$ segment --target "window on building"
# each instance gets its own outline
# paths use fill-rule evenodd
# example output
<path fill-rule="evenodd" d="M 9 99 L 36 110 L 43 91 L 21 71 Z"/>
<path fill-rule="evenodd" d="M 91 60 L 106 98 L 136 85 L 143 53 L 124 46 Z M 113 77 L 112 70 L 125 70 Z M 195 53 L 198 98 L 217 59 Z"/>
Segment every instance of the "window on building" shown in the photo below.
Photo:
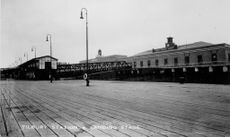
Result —
<path fill-rule="evenodd" d="M 147 63 L 149 67 L 150 65 L 151 67 L 151 61 L 149 59 Z"/>
<path fill-rule="evenodd" d="M 174 65 L 178 65 L 178 58 L 174 58 Z"/>
<path fill-rule="evenodd" d="M 228 60 L 230 63 L 230 52 L 228 55 Z"/>
<path fill-rule="evenodd" d="M 157 58 L 155 61 L 155 65 L 158 66 L 159 64 L 159 60 Z"/>
<path fill-rule="evenodd" d="M 199 64 L 203 63 L 203 59 L 202 55 L 198 55 L 197 57 L 198 61 Z"/>
<path fill-rule="evenodd" d="M 168 58 L 164 59 L 164 65 L 167 65 L 168 63 L 168 59 L 166 59 Z"/>
<path fill-rule="evenodd" d="M 217 60 L 217 55 L 218 54 L 214 53 L 212 55 L 212 62 L 216 62 Z"/>
<path fill-rule="evenodd" d="M 135 69 L 136 66 L 136 62 L 133 63 Z"/>
<path fill-rule="evenodd" d="M 185 63 L 187 66 L 190 62 L 190 60 L 189 56 L 185 56 Z"/>
<path fill-rule="evenodd" d="M 39 62 L 36 62 L 36 68 L 39 68 Z"/>
<path fill-rule="evenodd" d="M 143 61 L 140 61 L 140 66 L 143 67 Z"/>

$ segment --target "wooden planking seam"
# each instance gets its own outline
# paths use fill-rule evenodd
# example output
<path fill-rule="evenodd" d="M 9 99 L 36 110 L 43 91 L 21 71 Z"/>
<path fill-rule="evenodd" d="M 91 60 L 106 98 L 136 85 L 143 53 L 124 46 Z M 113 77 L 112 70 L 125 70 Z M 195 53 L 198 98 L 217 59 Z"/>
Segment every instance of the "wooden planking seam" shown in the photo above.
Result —
<path fill-rule="evenodd" d="M 33 101 L 35 101 L 34 99 Z M 38 105 L 40 105 L 39 103 Z M 48 109 L 47 107 L 46 109 Z M 28 98 L 29 98 L 29 97 L 28 96 Z M 30 99 L 31 99 L 31 98 L 30 97 Z M 41 106 L 42 106 L 42 105 L 41 104 Z M 50 109 L 50 111 L 51 111 L 51 110 Z M 89 132 L 89 134 L 90 134 L 90 133 Z"/>
<path fill-rule="evenodd" d="M 178 117 L 178 115 L 174 115 L 175 118 L 177 118 L 177 119 L 178 120 L 182 119 L 186 120 L 190 120 L 187 122 L 192 121 L 193 125 L 194 123 L 194 119 L 184 119 L 183 117 L 179 117 L 181 118 L 179 119 L 176 117 Z M 111 101 L 110 101 L 108 102 L 107 103 L 107 104 L 111 104 Z M 185 111 L 183 109 L 180 111 Z M 206 123 L 202 123 L 205 125 L 206 125 Z M 157 109 L 159 108 L 154 107 Z M 155 112 L 154 112 L 155 114 L 157 113 Z M 91 100 L 93 99 L 92 97 Z M 164 102 L 166 101 L 161 101 Z M 143 110 L 142 112 L 144 113 Z M 101 101 L 100 99 L 99 101 Z M 149 105 L 151 105 L 150 103 Z M 135 101 L 134 100 L 134 102 L 135 102 Z M 103 101 L 103 103 L 104 103 L 104 102 Z M 114 102 L 113 103 L 114 105 Z M 138 103 L 137 104 L 138 106 Z M 155 105 L 155 104 L 154 103 L 154 105 Z M 141 106 L 140 105 L 140 107 L 141 107 Z M 155 110 L 155 109 L 154 108 L 154 110 Z M 185 108 L 185 110 L 186 110 L 186 109 Z M 153 111 L 152 110 L 152 112 L 153 112 Z M 170 111 L 169 110 L 169 112 L 170 112 Z M 159 112 L 158 111 L 158 113 L 159 113 Z M 212 113 L 211 112 L 211 114 L 212 114 Z M 215 115 L 216 115 L 216 114 L 215 113 Z"/>
<path fill-rule="evenodd" d="M 210 128 L 209 126 L 208 128 Z M 221 132 L 223 132 L 222 130 Z M 91 98 L 91 100 L 92 100 L 92 99 Z M 101 101 L 101 100 L 100 99 L 100 101 Z M 103 103 L 104 103 L 104 102 L 103 101 Z M 206 125 L 205 124 L 205 126 L 206 126 Z M 216 128 L 215 129 L 216 131 Z"/>
<path fill-rule="evenodd" d="M 4 114 L 6 118 L 7 124 L 6 124 L 8 128 L 7 127 L 8 131 L 8 135 L 14 137 L 19 137 L 23 136 L 23 131 L 22 133 L 20 128 L 21 127 L 19 127 L 17 122 L 10 109 L 7 110 L 7 112 L 5 108 L 10 108 L 6 106 L 3 108 L 2 107 L 3 113 Z"/>
<path fill-rule="evenodd" d="M 104 132 L 103 130 L 102 132 Z M 108 134 L 108 133 L 107 132 L 107 134 Z"/>
<path fill-rule="evenodd" d="M 140 135 L 139 134 L 139 136 L 140 136 Z"/>
<path fill-rule="evenodd" d="M 161 133 L 157 132 L 155 133 L 157 133 L 162 135 Z M 47 96 L 46 95 L 46 97 L 47 97 Z M 71 103 L 70 102 L 70 104 L 71 104 Z M 85 105 L 85 104 L 84 103 L 84 105 Z M 164 130 L 165 130 L 165 129 L 164 128 Z M 172 134 L 172 133 L 171 132 L 171 134 Z M 164 136 L 165 135 L 163 135 L 163 136 Z"/>
<path fill-rule="evenodd" d="M 57 131 L 59 130 L 55 130 L 52 128 L 49 129 L 52 129 L 57 136 L 59 136 L 57 132 L 56 134 Z M 43 121 L 47 121 L 47 119 L 45 118 L 49 118 L 49 117 L 45 117 Z M 48 126 L 49 122 L 46 122 L 46 124 L 49 128 L 49 125 Z M 31 110 L 29 111 L 33 111 L 28 107 L 27 108 Z M 41 116 L 41 115 L 37 117 L 40 117 L 42 120 Z M 51 119 L 52 121 L 54 120 L 52 119 Z M 67 133 L 66 131 L 65 135 Z M 22 101 L 21 103 L 23 104 Z M 35 115 L 37 115 L 36 113 Z M 54 122 L 56 122 L 55 120 Z M 44 116 L 44 115 L 43 114 L 43 116 Z M 59 131 L 59 133 L 60 133 L 60 132 Z M 55 131 L 56 131 L 56 132 L 55 132 Z"/>
<path fill-rule="evenodd" d="M 37 101 L 35 101 L 35 100 L 30 98 L 31 100 L 33 100 L 34 102 L 37 102 Z M 38 105 L 43 106 L 37 103 Z M 45 108 L 48 109 L 48 108 Z M 52 111 L 50 110 L 50 111 Z M 22 94 L 22 93 L 21 93 Z M 29 97 L 28 98 L 29 98 Z"/>
<path fill-rule="evenodd" d="M 137 132 L 138 133 L 144 135 L 143 133 Z M 92 113 L 91 111 L 90 113 Z M 98 115 L 97 117 L 99 117 Z M 75 111 L 75 113 L 76 113 L 76 112 Z M 90 114 L 89 113 L 89 115 L 90 115 Z M 134 130 L 133 129 L 133 131 L 134 131 Z M 140 136 L 140 135 L 139 134 L 139 136 Z"/>
<path fill-rule="evenodd" d="M 230 111 L 225 111 L 226 112 L 229 114 L 223 113 L 224 111 L 218 111 L 218 109 L 203 108 L 199 107 L 195 107 L 196 111 L 192 113 L 191 114 L 191 110 L 187 110 L 188 107 L 187 107 L 183 104 L 184 105 L 180 104 L 179 103 L 180 107 L 178 108 L 179 107 L 175 107 L 179 105 L 174 103 L 176 101 L 172 102 L 164 101 L 169 99 L 167 99 L 163 100 L 162 98 L 161 102 L 157 101 L 159 102 L 146 102 L 145 105 L 150 105 L 154 103 L 154 107 L 155 106 L 153 109 L 159 108 L 158 106 L 161 106 L 164 105 L 164 108 L 167 108 L 174 111 L 171 112 L 175 112 L 175 110 L 177 110 L 176 112 L 179 112 L 190 113 L 191 118 L 190 116 L 188 120 L 194 120 L 192 119 L 196 118 L 197 114 L 195 113 L 200 113 L 201 110 L 204 114 L 207 113 L 205 114 L 210 114 L 224 117 L 228 117 L 229 115 L 230 114 L 229 112 L 230 112 Z M 138 104 L 140 103 L 136 101 L 135 101 L 132 102 Z M 181 113 L 176 114 L 174 113 L 177 117 L 178 115 L 179 114 Z M 172 106 L 167 106 L 167 104 L 169 104 Z M 157 106 L 155 105 L 159 105 Z"/>
<path fill-rule="evenodd" d="M 194 124 L 194 122 L 193 122 L 194 120 L 189 120 L 192 121 L 192 124 Z M 177 121 L 181 119 L 177 119 Z M 204 126 L 202 125 L 202 126 Z M 184 121 L 183 121 L 184 122 Z M 191 123 L 191 122 L 190 122 Z M 198 123 L 199 124 L 199 123 Z M 206 125 L 206 124 L 205 124 Z"/>
<path fill-rule="evenodd" d="M 162 94 L 159 96 L 160 95 L 156 95 L 157 97 L 156 99 L 160 100 L 160 99 L 165 101 L 166 102 L 164 97 L 167 97 L 167 100 L 176 101 L 171 99 L 174 98 L 172 99 L 176 99 L 177 102 L 181 102 L 181 104 L 186 104 L 200 108 L 201 107 L 205 107 L 205 109 L 216 110 L 218 112 L 220 111 L 230 113 L 230 111 L 229 111 L 225 109 L 220 109 L 223 105 L 224 104 L 217 105 L 218 102 L 215 102 L 211 103 L 210 101 L 208 104 L 207 101 L 205 102 L 201 101 L 203 102 L 198 101 L 200 100 L 195 101 L 192 103 L 191 103 L 187 101 L 189 99 L 185 100 L 181 101 L 183 100 L 180 98 L 173 97 Z M 213 109 L 213 105 L 214 107 L 215 105 L 215 109 Z M 205 105 L 204 105 L 205 103 L 207 104 Z M 199 102 L 201 103 L 197 103 L 198 102 Z M 211 105 L 212 107 L 210 107 Z"/>
<path fill-rule="evenodd" d="M 85 105 L 85 104 L 84 103 L 84 105 Z"/>
<path fill-rule="evenodd" d="M 22 112 L 20 108 L 20 106 L 16 105 L 13 101 L 12 104 L 9 104 L 9 102 L 11 102 L 10 96 L 8 96 L 8 101 L 10 101 L 6 104 L 8 104 L 8 108 L 13 112 L 22 130 L 25 136 L 27 133 L 31 136 L 40 136 L 40 134 L 36 131 L 38 130 L 34 129 L 29 132 L 28 131 L 28 130 L 23 128 L 23 125 L 30 125 L 32 126 L 31 122 L 26 118 L 28 117 L 25 117 L 25 116 Z M 16 108 L 20 111 L 16 111 L 15 109 Z M 4 97 L 6 96 L 4 95 L 3 95 Z"/>
<path fill-rule="evenodd" d="M 4 135 L 8 136 L 9 133 L 8 132 L 9 129 L 7 127 L 7 123 L 4 115 L 5 115 L 3 111 L 2 104 L 0 104 L 0 110 L 1 108 L 0 117 L 0 136 L 1 134 Z"/>
<path fill-rule="evenodd" d="M 104 119 L 100 117 L 106 117 L 107 119 L 110 118 L 111 120 L 111 117 L 103 115 L 105 116 L 102 116 L 102 115 L 98 113 L 99 114 L 94 113 L 94 115 L 91 116 L 94 116 L 95 119 L 95 115 L 98 117 L 99 117 L 103 120 Z M 144 135 L 146 134 L 133 130 L 131 131 L 133 131 L 143 135 Z M 87 111 L 82 111 L 84 115 L 84 113 L 87 113 Z M 90 112 L 89 114 L 86 115 L 90 115 L 94 112 Z M 78 110 L 78 112 L 80 111 L 82 110 Z M 77 112 L 75 111 L 74 111 L 75 113 Z M 70 108 L 69 106 L 68 108 Z M 71 108 L 73 108 L 72 106 Z M 80 114 L 82 114 L 81 112 Z M 147 134 L 146 136 L 148 136 Z M 75 105 L 76 105 L 76 104 L 75 103 Z M 100 115 L 101 116 L 99 116 L 99 115 Z M 114 120 L 114 119 L 113 118 L 113 120 Z M 117 121 L 118 121 L 118 120 L 117 119 Z M 126 124 L 127 124 L 127 123 L 126 122 Z M 140 135 L 139 134 L 139 136 L 140 136 Z"/>
<path fill-rule="evenodd" d="M 123 131 L 119 131 L 121 132 L 127 135 L 128 134 L 123 132 L 127 132 L 128 131 L 124 131 L 122 132 Z M 102 118 L 99 120 L 98 118 L 99 122 L 101 120 L 104 120 Z M 83 113 L 78 113 L 82 115 L 85 113 L 81 114 Z M 90 113 L 86 115 L 92 115 Z M 140 132 L 138 136 L 141 136 Z M 132 134 L 132 133 L 129 132 L 129 134 Z M 75 111 L 75 113 L 76 113 L 76 112 Z M 97 115 L 97 117 L 98 117 L 98 116 Z M 95 118 L 95 117 L 94 116 L 94 118 Z M 133 135 L 134 135 L 135 134 L 133 134 Z"/>
<path fill-rule="evenodd" d="M 220 106 L 218 106 L 218 107 L 214 109 L 209 106 L 211 106 L 215 105 L 216 102 L 211 104 L 212 105 L 205 106 L 202 104 L 190 103 L 179 100 L 176 100 L 177 104 L 179 102 L 181 102 L 180 105 L 184 103 L 194 107 L 197 109 L 198 108 L 203 111 L 205 110 L 207 112 L 212 114 L 225 116 L 229 116 L 230 112 L 230 111 L 229 111 L 225 109 L 226 110 L 220 109 L 219 110 Z M 160 100 L 161 98 L 162 100 L 164 99 L 160 96 L 156 99 Z M 165 100 L 163 101 L 161 102 L 169 102 Z M 163 95 L 161 96 L 165 96 L 167 95 Z M 172 99 L 168 99 L 166 100 L 170 100 Z M 222 105 L 223 107 L 223 104 Z M 209 111 L 211 112 L 208 112 Z M 226 114 L 227 113 L 229 114 Z"/>
<path fill-rule="evenodd" d="M 56 130 L 56 132 L 54 130 L 55 129 L 53 129 L 49 126 L 47 122 L 44 122 L 47 120 L 42 120 L 41 116 L 40 118 L 38 115 L 37 117 L 39 117 L 39 119 L 45 123 L 46 123 L 47 127 L 49 127 L 50 130 L 54 132 L 53 133 L 58 136 L 60 136 L 56 133 L 57 131 L 59 130 Z M 46 116 L 58 124 L 60 124 L 52 118 L 47 115 Z M 27 107 L 29 111 L 30 110 L 32 112 L 31 108 Z M 70 135 L 71 133 L 74 137 L 74 134 L 71 132 Z M 71 131 L 66 130 L 68 131 L 66 133 Z M 33 113 L 36 115 L 38 114 Z M 68 134 L 64 134 L 66 135 Z M 22 103 L 22 102 L 21 101 L 21 103 Z M 63 128 L 64 130 L 64 127 Z M 59 132 L 59 133 L 60 133 L 61 132 Z"/>
<path fill-rule="evenodd" d="M 5 101 L 1 98 L 3 98 L 2 95 L 2 87 L 0 90 L 1 90 L 0 97 L 0 107 L 1 111 L 0 112 L 0 135 L 4 135 L 8 136 L 8 130 L 10 129 L 7 128 L 7 124 L 3 111 L 3 107 L 2 107 L 4 103 L 2 102 Z"/>
<path fill-rule="evenodd" d="M 42 123 L 46 125 L 46 127 L 48 127 L 56 136 L 60 136 L 49 126 L 48 126 L 47 122 L 44 122 L 47 120 L 42 120 L 41 118 L 34 113 L 34 114 Z M 28 108 L 30 107 L 27 107 L 29 111 L 33 113 L 31 109 Z"/>
<path fill-rule="evenodd" d="M 46 95 L 46 97 L 47 97 L 47 96 Z"/>
<path fill-rule="evenodd" d="M 47 127 L 57 136 L 59 135 L 53 131 L 46 123 L 35 114 L 34 114 L 45 126 L 46 124 L 46 128 Z M 29 111 L 31 111 L 30 108 Z M 33 113 L 33 112 L 32 111 L 32 113 Z"/>
<path fill-rule="evenodd" d="M 26 118 L 27 121 L 30 123 L 31 126 L 33 126 L 33 124 L 30 119 L 24 113 L 21 109 L 20 107 L 17 108 L 20 110 L 21 114 L 23 114 L 24 117 Z M 18 105 L 16 105 L 16 103 L 13 101 L 13 99 L 9 96 L 9 98 L 15 106 L 18 106 Z M 38 133 L 39 136 L 41 136 L 41 135 L 36 128 L 34 129 Z M 20 106 L 20 105 L 19 105 Z M 18 112 L 17 113 L 18 113 Z M 34 135 L 33 136 L 34 136 Z"/>
<path fill-rule="evenodd" d="M 70 135 L 71 133 L 70 134 L 68 132 L 66 132 L 64 134 L 60 134 L 61 132 L 57 132 L 57 131 L 60 131 L 58 129 L 56 129 L 51 126 L 51 127 L 49 126 L 49 122 L 51 122 L 49 121 L 49 122 L 45 122 L 48 128 L 49 127 L 50 130 L 52 130 L 53 132 L 56 136 L 60 136 L 60 135 Z M 44 120 L 43 121 L 47 121 L 47 119 L 45 117 L 42 118 L 41 117 L 44 116 L 44 115 L 41 116 L 41 114 L 40 115 L 34 114 L 37 115 L 40 119 L 43 119 L 44 118 Z M 33 111 L 33 110 L 31 110 L 31 108 L 28 107 L 28 108 L 30 111 Z M 59 123 L 56 121 L 52 119 L 51 120 L 54 121 L 54 122 Z M 51 118 L 49 116 L 47 118 Z M 72 134 L 73 136 L 75 135 Z M 23 104 L 23 103 L 21 102 Z M 63 128 L 64 129 L 64 127 Z M 40 112 L 39 112 L 40 113 Z M 63 132 L 63 131 L 62 132 Z"/>
<path fill-rule="evenodd" d="M 108 107 L 108 109 L 111 109 L 111 106 Z M 134 112 L 130 114 L 134 114 Z M 126 113 L 125 110 L 124 113 Z M 136 114 L 138 111 L 136 111 Z M 150 115 L 151 117 L 154 117 Z M 100 107 L 99 105 L 98 107 Z M 143 114 L 145 114 L 144 112 Z M 140 115 L 137 115 L 140 116 Z M 221 132 L 223 133 L 222 131 Z M 89 102 L 88 102 L 89 103 Z M 85 103 L 84 104 L 85 104 Z M 107 104 L 108 105 L 108 104 Z M 104 110 L 104 109 L 103 109 Z M 149 115 L 149 114 L 148 115 Z"/>
<path fill-rule="evenodd" d="M 161 130 L 163 130 L 166 131 L 166 129 L 165 128 L 161 128 Z M 101 111 L 97 113 L 99 113 L 105 110 L 104 109 L 101 109 Z M 161 135 L 165 135 L 158 132 L 155 132 Z M 81 105 L 83 105 L 86 106 L 86 104 L 85 103 Z M 173 134 L 173 132 L 171 132 L 170 134 Z M 79 104 L 81 103 L 78 102 Z M 158 126 L 157 128 L 159 128 Z M 153 124 L 151 123 L 151 124 Z M 75 104 L 76 105 L 76 104 Z M 90 106 L 91 107 L 91 106 Z M 98 108 L 97 108 L 98 109 Z M 152 125 L 153 126 L 153 125 Z M 167 134 L 168 134 L 168 133 Z"/>
<path fill-rule="evenodd" d="M 24 132 L 23 132 L 21 127 L 13 111 L 10 111 L 13 117 L 13 123 L 16 123 L 17 127 L 16 126 L 15 130 L 10 129 L 13 131 L 10 131 L 14 133 L 12 134 L 17 134 L 12 136 L 17 136 L 15 135 L 19 136 L 23 136 L 24 137 L 25 136 Z M 10 108 L 9 104 L 7 102 L 6 98 L 4 97 L 4 93 L 2 93 L 3 99 L 6 103 L 7 107 Z M 18 129 L 20 133 L 17 133 Z M 13 127 L 15 126 L 13 125 L 12 125 Z"/>
<path fill-rule="evenodd" d="M 34 103 L 35 100 L 30 98 L 31 101 L 32 99 Z M 41 105 L 37 103 L 38 105 L 43 106 Z M 81 128 L 81 129 L 85 131 L 85 130 Z M 28 96 L 27 100 L 29 98 Z M 66 120 L 68 121 L 67 118 Z M 47 107 L 46 109 L 48 109 Z M 53 110 L 52 112 L 54 112 Z M 21 92 L 21 94 L 22 94 L 22 93 Z M 50 111 L 51 111 L 51 110 L 50 109 Z M 79 126 L 79 128 L 80 128 L 80 127 Z M 87 132 L 87 131 L 86 130 L 86 132 Z M 89 132 L 89 134 L 90 134 L 90 133 Z M 93 136 L 93 135 L 92 134 L 92 136 Z"/>
<path fill-rule="evenodd" d="M 84 105 L 85 105 L 85 104 L 84 103 Z"/>
<path fill-rule="evenodd" d="M 27 109 L 27 110 L 31 111 L 29 112 L 35 116 L 34 120 L 36 117 L 39 121 L 39 124 L 41 121 L 42 125 L 45 125 L 43 126 L 48 128 L 48 130 L 47 132 L 49 132 L 53 133 L 53 135 L 57 136 L 59 135 L 55 133 L 52 129 L 48 127 L 46 123 L 41 119 L 37 117 L 35 113 L 31 110 L 29 108 L 27 105 L 23 104 Z M 39 133 L 42 137 L 42 133 L 39 132 Z M 35 126 L 38 126 L 34 124 L 32 124 Z M 13 100 L 11 97 L 12 101 L 13 101 Z M 49 136 L 51 136 L 50 133 Z M 25 115 L 27 115 L 26 113 Z M 36 128 L 35 127 L 35 129 L 36 129 Z M 38 128 L 38 130 L 39 130 L 39 129 Z"/>
<path fill-rule="evenodd" d="M 167 115 L 162 115 L 161 113 L 161 117 L 163 117 L 171 119 L 173 118 L 167 117 Z M 144 113 L 143 111 L 143 113 L 140 111 L 143 115 L 144 114 L 148 115 L 152 117 L 152 115 L 147 114 L 149 113 Z M 207 125 L 205 124 L 199 123 L 203 125 L 200 126 L 207 127 Z M 175 119 L 173 120 L 180 121 L 181 121 L 181 119 Z M 184 122 L 183 120 L 184 123 L 188 123 L 189 121 Z M 108 107 L 111 108 L 113 106 Z M 100 100 L 99 100 L 100 102 L 102 101 Z M 224 131 L 219 131 L 222 132 Z M 102 103 L 104 103 L 103 101 Z M 106 105 L 108 105 L 107 103 Z M 130 111 L 132 111 L 131 109 Z M 137 110 L 136 112 L 138 112 Z M 209 126 L 208 128 L 210 128 Z M 215 128 L 214 130 L 216 130 Z M 92 100 L 92 99 L 91 98 L 91 100 Z M 198 122 L 197 121 L 197 123 L 198 123 Z M 192 124 L 193 124 L 193 123 L 192 122 Z M 218 130 L 218 129 L 217 128 L 217 130 Z"/>
<path fill-rule="evenodd" d="M 159 132 L 156 133 L 161 134 Z M 164 136 L 163 134 L 162 136 Z"/>
<path fill-rule="evenodd" d="M 52 88 L 51 90 L 47 90 L 49 91 L 53 91 Z M 53 93 L 55 92 L 50 92 Z M 47 87 L 48 87 L 48 86 L 47 85 Z M 51 87 L 51 86 L 50 85 L 50 87 Z M 60 92 L 59 91 L 59 93 L 60 93 Z"/>

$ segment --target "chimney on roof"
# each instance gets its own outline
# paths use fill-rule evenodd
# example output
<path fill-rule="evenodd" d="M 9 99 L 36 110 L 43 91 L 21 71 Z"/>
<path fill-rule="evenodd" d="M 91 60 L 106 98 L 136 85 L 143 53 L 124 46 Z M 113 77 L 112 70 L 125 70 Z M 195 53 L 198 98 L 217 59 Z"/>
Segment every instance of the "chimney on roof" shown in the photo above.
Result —
<path fill-rule="evenodd" d="M 166 49 L 176 49 L 177 47 L 177 45 L 173 43 L 173 37 L 167 37 L 167 43 L 165 45 Z"/>
<path fill-rule="evenodd" d="M 98 55 L 96 56 L 101 57 L 102 55 L 102 50 L 100 48 L 98 51 Z"/>
<path fill-rule="evenodd" d="M 167 37 L 168 43 L 171 44 L 173 43 L 173 37 Z"/>

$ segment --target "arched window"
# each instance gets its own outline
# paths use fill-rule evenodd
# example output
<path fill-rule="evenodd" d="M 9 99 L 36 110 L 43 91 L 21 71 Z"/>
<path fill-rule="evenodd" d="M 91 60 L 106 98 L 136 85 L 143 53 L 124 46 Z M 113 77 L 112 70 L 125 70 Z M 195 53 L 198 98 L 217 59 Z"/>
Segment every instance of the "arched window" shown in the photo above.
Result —
<path fill-rule="evenodd" d="M 149 59 L 147 63 L 148 67 L 152 66 L 151 65 L 151 61 Z"/>
<path fill-rule="evenodd" d="M 198 64 L 202 64 L 203 63 L 203 59 L 202 55 L 199 55 L 197 56 Z"/>
<path fill-rule="evenodd" d="M 228 62 L 230 62 L 230 53 L 228 53 Z"/>
<path fill-rule="evenodd" d="M 168 59 L 166 59 L 168 58 L 164 59 L 164 65 L 167 65 L 168 63 Z"/>
<path fill-rule="evenodd" d="M 190 62 L 190 60 L 189 56 L 185 56 L 185 63 L 187 66 Z"/>
<path fill-rule="evenodd" d="M 175 66 L 178 65 L 178 58 L 176 58 L 178 57 L 174 58 L 174 64 Z"/>
<path fill-rule="evenodd" d="M 212 58 L 212 62 L 217 62 L 217 54 L 216 53 L 212 53 L 211 60 Z"/>
<path fill-rule="evenodd" d="M 158 66 L 159 64 L 159 60 L 157 58 L 155 61 L 155 65 Z"/>
<path fill-rule="evenodd" d="M 140 66 L 143 67 L 143 61 L 140 61 Z"/>
<path fill-rule="evenodd" d="M 136 62 L 133 63 L 134 67 L 135 69 L 136 67 Z"/>

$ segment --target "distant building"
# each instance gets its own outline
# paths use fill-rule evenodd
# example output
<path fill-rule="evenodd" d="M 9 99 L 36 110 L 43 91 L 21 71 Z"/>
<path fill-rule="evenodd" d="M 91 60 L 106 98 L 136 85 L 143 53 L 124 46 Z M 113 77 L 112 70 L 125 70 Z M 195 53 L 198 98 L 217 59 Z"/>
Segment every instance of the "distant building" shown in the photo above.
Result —
<path fill-rule="evenodd" d="M 51 73 L 54 78 L 55 78 L 56 75 L 57 63 L 58 60 L 55 58 L 48 56 L 44 56 L 40 57 L 34 58 L 26 62 L 25 62 L 14 68 L 10 68 L 5 70 L 5 72 L 3 72 L 5 76 L 8 76 L 8 78 L 21 79 L 33 79 L 42 80 L 49 79 Z M 51 63 L 52 60 L 52 65 Z M 8 73 L 10 74 L 7 74 Z"/>
<path fill-rule="evenodd" d="M 115 55 L 103 56 L 102 53 L 101 49 L 98 50 L 98 56 L 97 54 L 96 58 L 90 59 L 88 61 L 89 63 L 93 63 L 106 62 L 114 62 L 121 61 L 125 61 L 127 60 L 127 56 L 125 55 Z M 82 60 L 84 61 L 80 61 L 80 63 L 86 63 L 86 60 Z"/>
<path fill-rule="evenodd" d="M 183 76 L 192 77 L 193 72 L 197 72 L 196 74 L 212 74 L 214 79 L 216 77 L 224 76 L 223 79 L 226 77 L 224 73 L 229 74 L 230 70 L 229 65 L 230 67 L 230 45 L 225 43 L 217 44 L 213 44 L 201 41 L 189 44 L 181 45 L 179 46 L 173 43 L 173 38 L 169 37 L 167 42 L 164 48 L 154 49 L 145 51 L 130 57 L 129 57 L 128 61 L 132 63 L 132 67 L 134 71 L 137 71 L 137 73 L 155 74 L 158 73 L 163 75 L 167 73 L 172 76 L 175 75 L 179 77 Z M 227 78 L 230 80 L 230 74 Z M 199 77 L 203 77 L 202 75 Z"/>
<path fill-rule="evenodd" d="M 97 57 L 101 57 L 102 55 L 102 50 L 100 49 L 99 48 Z"/>

